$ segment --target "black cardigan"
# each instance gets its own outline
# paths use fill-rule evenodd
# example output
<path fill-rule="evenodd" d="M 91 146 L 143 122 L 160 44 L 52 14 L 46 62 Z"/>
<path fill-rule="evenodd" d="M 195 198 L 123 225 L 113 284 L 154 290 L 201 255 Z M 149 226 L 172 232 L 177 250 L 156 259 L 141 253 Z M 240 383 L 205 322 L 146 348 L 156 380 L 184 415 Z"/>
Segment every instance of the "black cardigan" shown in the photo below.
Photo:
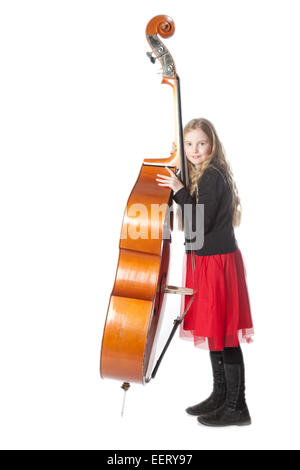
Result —
<path fill-rule="evenodd" d="M 204 243 L 202 248 L 194 251 L 196 255 L 202 256 L 229 253 L 235 251 L 238 247 L 233 228 L 232 221 L 233 210 L 232 209 L 232 194 L 223 169 L 215 164 L 215 168 L 211 166 L 207 168 L 199 180 L 198 185 L 198 204 L 204 204 Z M 184 211 L 184 204 L 192 204 L 193 229 L 195 232 L 195 218 L 196 198 L 192 197 L 185 186 L 175 193 L 173 198 L 181 207 Z M 187 254 L 192 252 L 186 249 Z M 190 241 L 186 237 L 186 242 Z"/>

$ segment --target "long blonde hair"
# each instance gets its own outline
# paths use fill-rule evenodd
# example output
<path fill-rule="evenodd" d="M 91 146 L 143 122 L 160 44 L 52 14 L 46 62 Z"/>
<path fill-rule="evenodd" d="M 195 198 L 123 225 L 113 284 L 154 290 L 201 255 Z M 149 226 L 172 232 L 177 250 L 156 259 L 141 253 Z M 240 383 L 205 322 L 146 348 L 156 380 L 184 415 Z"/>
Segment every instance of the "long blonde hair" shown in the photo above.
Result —
<path fill-rule="evenodd" d="M 224 150 L 212 123 L 206 119 L 202 118 L 193 119 L 186 124 L 183 133 L 185 138 L 187 133 L 191 131 L 191 130 L 200 129 L 207 135 L 212 148 L 211 153 L 207 160 L 197 167 L 187 160 L 189 183 L 188 189 L 191 195 L 196 196 L 196 200 L 198 203 L 198 182 L 205 170 L 209 167 L 214 167 L 214 164 L 223 170 L 223 172 L 226 178 L 232 194 L 232 204 L 233 214 L 232 223 L 234 227 L 240 226 L 242 210 L 237 187 L 233 177 L 233 175 L 230 164 L 226 159 Z"/>

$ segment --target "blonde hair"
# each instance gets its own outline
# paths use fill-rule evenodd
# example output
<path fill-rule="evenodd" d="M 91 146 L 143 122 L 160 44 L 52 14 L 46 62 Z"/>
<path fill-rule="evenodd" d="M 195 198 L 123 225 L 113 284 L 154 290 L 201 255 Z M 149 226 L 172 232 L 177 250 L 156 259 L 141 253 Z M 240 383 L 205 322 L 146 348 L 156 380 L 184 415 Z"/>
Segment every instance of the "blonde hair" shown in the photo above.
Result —
<path fill-rule="evenodd" d="M 196 195 L 196 200 L 198 203 L 198 182 L 205 170 L 209 167 L 215 168 L 214 163 L 221 168 L 222 168 L 232 194 L 232 204 L 233 214 L 232 223 L 234 227 L 240 226 L 242 210 L 237 187 L 233 177 L 233 175 L 230 164 L 226 159 L 224 150 L 212 123 L 206 119 L 202 118 L 197 119 L 193 119 L 186 124 L 183 133 L 185 137 L 188 132 L 197 129 L 201 129 L 207 136 L 211 145 L 211 153 L 206 161 L 199 166 L 196 166 L 187 160 L 189 183 L 188 189 L 191 195 Z"/>

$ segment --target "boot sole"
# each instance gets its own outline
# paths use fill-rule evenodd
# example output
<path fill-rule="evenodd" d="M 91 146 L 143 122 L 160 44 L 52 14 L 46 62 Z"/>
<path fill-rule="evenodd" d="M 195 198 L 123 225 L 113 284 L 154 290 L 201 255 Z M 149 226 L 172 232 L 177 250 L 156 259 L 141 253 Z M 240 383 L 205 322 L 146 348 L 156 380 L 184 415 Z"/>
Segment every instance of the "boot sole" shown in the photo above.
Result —
<path fill-rule="evenodd" d="M 209 423 L 203 422 L 198 419 L 197 418 L 197 422 L 198 424 L 213 427 L 218 427 L 235 426 L 243 426 L 252 425 L 251 420 L 245 422 L 235 423 L 225 423 L 221 424 L 213 423 Z"/>

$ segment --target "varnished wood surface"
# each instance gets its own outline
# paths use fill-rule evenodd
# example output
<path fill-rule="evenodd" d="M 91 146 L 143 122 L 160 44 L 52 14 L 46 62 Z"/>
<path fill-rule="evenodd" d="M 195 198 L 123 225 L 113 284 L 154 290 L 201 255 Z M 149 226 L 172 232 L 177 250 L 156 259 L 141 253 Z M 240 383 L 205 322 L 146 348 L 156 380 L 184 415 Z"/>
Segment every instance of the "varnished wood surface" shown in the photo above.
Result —
<path fill-rule="evenodd" d="M 127 202 L 121 230 L 121 235 L 127 234 L 127 238 L 121 238 L 119 246 L 119 256 L 114 285 L 108 307 L 102 343 L 100 369 L 101 376 L 131 382 L 145 383 L 145 377 L 151 356 L 153 359 L 155 339 L 160 318 L 169 263 L 169 249 L 170 239 L 163 240 L 163 230 L 171 201 L 171 188 L 159 187 L 156 181 L 157 173 L 168 174 L 166 168 L 142 165 L 138 178 Z M 137 226 L 142 233 L 147 234 L 147 238 L 133 239 L 129 235 L 138 233 Z M 138 205 L 142 208 L 140 212 L 133 211 L 130 217 L 131 208 Z M 153 217 L 153 205 L 156 205 L 155 210 L 159 217 Z M 157 238 L 151 238 L 154 232 Z"/>

